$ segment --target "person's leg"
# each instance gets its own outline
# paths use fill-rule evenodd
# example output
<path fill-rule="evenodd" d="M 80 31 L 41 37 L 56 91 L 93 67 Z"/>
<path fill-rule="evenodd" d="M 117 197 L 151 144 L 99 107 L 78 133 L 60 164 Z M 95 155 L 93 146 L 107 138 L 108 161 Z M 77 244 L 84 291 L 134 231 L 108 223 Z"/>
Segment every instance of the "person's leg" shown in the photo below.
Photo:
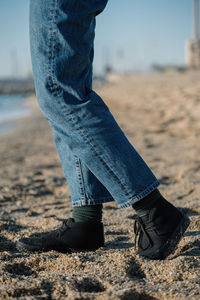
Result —
<path fill-rule="evenodd" d="M 56 130 L 55 126 L 52 126 L 54 138 L 57 150 L 59 155 L 62 162 L 62 166 L 67 180 L 70 192 L 72 203 L 73 210 L 72 211 L 72 216 L 75 222 L 91 221 L 102 222 L 102 213 L 103 206 L 101 203 L 109 202 L 114 200 L 110 194 L 106 189 L 96 177 L 80 159 L 72 153 L 67 144 L 62 143 L 63 138 L 63 134 Z M 93 73 L 92 66 L 94 54 L 94 47 L 92 47 L 90 53 L 89 57 L 90 61 L 90 69 L 86 78 L 86 86 L 92 90 L 92 77 Z M 101 12 L 99 10 L 98 14 Z"/>
<path fill-rule="evenodd" d="M 107 190 L 96 177 L 88 168 L 80 158 L 73 154 L 66 143 L 63 143 L 63 139 L 65 139 L 65 134 L 56 129 L 56 127 L 52 125 L 53 134 L 55 143 L 62 165 L 69 188 L 71 196 L 73 211 L 78 211 L 80 216 L 80 211 L 79 207 L 86 206 L 88 207 L 92 205 L 93 207 L 102 203 L 109 202 L 114 200 L 110 194 Z M 94 54 L 94 47 L 92 47 L 90 53 L 89 57 L 90 63 L 90 69 L 86 78 L 86 86 L 92 90 L 92 66 Z M 88 208 L 91 210 L 95 210 L 95 208 Z M 99 205 L 97 208 L 97 213 L 99 210 Z"/>
<path fill-rule="evenodd" d="M 95 24 L 95 15 L 107 1 L 47 0 L 42 1 L 34 0 L 31 4 L 31 46 L 33 70 L 37 97 L 41 110 L 49 122 L 52 128 L 62 135 L 62 145 L 67 146 L 75 156 L 79 157 L 90 170 L 106 188 L 121 208 L 126 207 L 143 198 L 157 187 L 159 183 L 149 168 L 129 142 L 111 114 L 108 108 L 100 97 L 88 87 L 87 81 L 91 68 L 90 54 L 93 48 Z"/>
<path fill-rule="evenodd" d="M 62 135 L 61 148 L 67 146 L 71 151 L 94 175 L 109 192 L 121 208 L 127 207 L 141 200 L 145 201 L 146 197 L 158 188 L 159 182 L 149 168 L 126 138 L 103 101 L 87 84 L 88 75 L 91 69 L 90 53 L 93 47 L 95 16 L 108 1 L 49 0 L 31 0 L 31 46 L 34 76 L 37 96 L 41 109 L 48 120 L 53 130 Z M 150 249 L 146 256 L 150 256 L 152 250 L 158 254 L 151 258 L 160 258 L 162 254 L 168 254 L 169 246 L 173 249 L 186 227 L 185 219 L 178 211 L 163 198 L 156 202 L 156 208 L 149 209 L 149 215 L 138 219 L 139 227 L 136 226 L 136 234 L 140 232 L 139 246 Z M 54 244 L 58 244 L 54 248 L 51 241 L 51 250 L 60 247 L 69 248 L 69 232 L 74 233 L 75 227 L 65 223 L 64 230 L 52 235 L 45 240 L 45 246 L 48 239 L 54 239 Z M 162 241 L 154 229 L 161 226 Z M 84 245 L 84 233 L 79 239 L 83 243 L 78 248 Z M 88 237 L 94 237 L 97 231 L 91 233 Z M 145 236 L 150 239 L 150 244 L 146 243 Z M 170 221 L 170 213 L 176 220 Z M 61 162 L 64 168 L 63 159 L 61 155 Z M 168 224 L 163 225 L 164 219 Z M 103 244 L 97 241 L 97 245 Z M 169 241 L 173 241 L 168 247 Z M 21 243 L 22 249 L 25 243 Z"/>

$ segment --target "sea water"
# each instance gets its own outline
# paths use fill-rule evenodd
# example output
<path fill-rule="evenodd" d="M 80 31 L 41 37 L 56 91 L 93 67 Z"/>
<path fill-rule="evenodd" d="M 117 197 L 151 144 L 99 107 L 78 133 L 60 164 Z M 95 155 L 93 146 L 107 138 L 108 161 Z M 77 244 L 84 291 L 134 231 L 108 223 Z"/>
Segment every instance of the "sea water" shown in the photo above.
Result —
<path fill-rule="evenodd" d="M 23 94 L 7 94 L 5 95 L 0 95 L 0 135 L 4 134 L 13 130 L 16 128 L 16 124 L 13 121 L 19 118 L 27 116 L 30 112 L 30 107 L 24 105 L 24 101 L 27 97 L 29 95 Z"/>

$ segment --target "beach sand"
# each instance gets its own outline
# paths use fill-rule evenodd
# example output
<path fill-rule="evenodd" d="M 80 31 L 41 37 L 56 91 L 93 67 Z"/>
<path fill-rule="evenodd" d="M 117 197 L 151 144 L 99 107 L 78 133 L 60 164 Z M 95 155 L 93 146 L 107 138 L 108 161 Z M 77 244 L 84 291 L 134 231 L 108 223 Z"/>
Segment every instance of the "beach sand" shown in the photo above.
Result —
<path fill-rule="evenodd" d="M 200 207 L 199 203 L 200 191 L 200 97 L 199 72 L 190 72 L 181 74 L 175 73 L 156 75 L 133 75 L 121 76 L 115 81 L 98 90 L 129 139 L 155 173 L 161 183 L 160 190 L 166 198 L 186 213 L 191 218 L 191 224 L 178 246 L 176 252 L 164 261 L 154 261 L 142 259 L 135 254 L 133 229 L 134 211 L 130 208 L 120 210 L 114 202 L 104 205 L 105 247 L 93 252 L 84 252 L 64 254 L 53 251 L 45 253 L 18 253 L 15 244 L 18 239 L 36 232 L 44 231 L 59 226 L 62 220 L 71 216 L 71 204 L 69 192 L 48 124 L 41 114 L 34 96 L 27 101 L 34 107 L 32 115 L 19 121 L 21 126 L 16 131 L 0 137 L 0 299 L 95 299 L 99 300 L 178 299 L 200 299 Z"/>

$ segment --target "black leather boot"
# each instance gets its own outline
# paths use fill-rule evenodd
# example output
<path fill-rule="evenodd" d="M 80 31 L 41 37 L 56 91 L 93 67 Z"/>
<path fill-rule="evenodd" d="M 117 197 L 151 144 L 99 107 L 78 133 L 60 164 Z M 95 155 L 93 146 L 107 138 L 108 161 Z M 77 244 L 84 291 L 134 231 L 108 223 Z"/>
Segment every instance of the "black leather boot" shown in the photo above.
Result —
<path fill-rule="evenodd" d="M 27 238 L 22 238 L 17 242 L 17 246 L 18 250 L 23 251 L 45 251 L 56 250 L 64 253 L 69 252 L 80 250 L 95 250 L 100 247 L 104 246 L 104 235 L 103 224 L 99 222 L 75 222 L 73 218 L 71 218 L 64 221 L 61 227 L 57 229 L 50 232 L 41 233 L 39 236 L 31 236 Z"/>
<path fill-rule="evenodd" d="M 188 218 L 184 215 L 175 207 L 163 198 L 156 202 L 156 207 L 151 208 L 147 215 L 140 217 L 136 217 L 134 228 L 135 234 L 135 245 L 137 246 L 138 254 L 145 257 L 152 259 L 164 259 L 170 254 L 174 252 L 178 243 L 189 225 L 190 222 Z"/>

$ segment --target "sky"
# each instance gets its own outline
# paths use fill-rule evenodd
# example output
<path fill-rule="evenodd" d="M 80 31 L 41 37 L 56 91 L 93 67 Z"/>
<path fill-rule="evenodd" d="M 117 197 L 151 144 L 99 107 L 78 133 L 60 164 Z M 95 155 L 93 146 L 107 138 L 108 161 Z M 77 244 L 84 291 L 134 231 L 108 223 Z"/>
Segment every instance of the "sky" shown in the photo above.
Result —
<path fill-rule="evenodd" d="M 94 69 L 95 73 L 101 73 L 105 65 L 109 63 L 116 71 L 147 71 L 153 63 L 165 65 L 166 64 L 185 65 L 185 43 L 192 38 L 192 0 L 109 0 L 104 12 L 97 17 L 95 43 L 95 50 Z M 31 64 L 29 44 L 29 0 L 0 0 L 0 78 L 8 77 L 14 75 L 20 77 L 26 76 L 31 73 Z"/>

